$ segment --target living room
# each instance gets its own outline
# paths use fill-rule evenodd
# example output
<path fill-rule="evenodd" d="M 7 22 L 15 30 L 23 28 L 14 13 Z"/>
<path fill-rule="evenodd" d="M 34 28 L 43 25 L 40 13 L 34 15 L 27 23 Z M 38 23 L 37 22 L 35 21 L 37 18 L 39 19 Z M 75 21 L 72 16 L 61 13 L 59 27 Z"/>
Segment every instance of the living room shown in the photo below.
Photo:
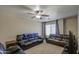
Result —
<path fill-rule="evenodd" d="M 14 49 L 14 50 L 10 52 L 6 52 L 6 54 L 16 54 L 18 53 L 13 53 L 17 51 L 15 48 L 17 48 L 19 52 L 20 49 L 22 53 L 26 54 L 59 54 L 63 53 L 64 54 L 63 52 L 65 48 L 63 47 L 68 43 L 64 43 L 65 36 L 68 39 L 73 39 L 72 37 L 76 36 L 75 37 L 75 39 L 78 39 L 78 17 L 77 19 L 78 13 L 77 15 L 78 10 L 78 6 L 76 6 L 70 5 L 72 6 L 56 5 L 58 6 L 52 5 L 51 6 L 49 5 L 21 5 L 0 5 L 0 29 L 1 27 L 0 32 L 0 43 L 2 43 L 6 49 L 10 50 L 11 49 L 9 48 Z M 70 53 L 71 51 L 69 50 L 67 54 L 77 54 L 78 52 L 77 53 L 78 47 L 77 45 L 78 41 L 76 44 L 77 49 L 76 50 L 72 49 L 77 52 Z M 55 41 L 51 41 L 52 37 L 55 39 L 58 39 Z M 29 38 L 29 42 L 24 43 L 24 41 L 28 40 Z M 55 35 L 50 35 L 50 34 L 54 34 Z M 18 45 L 19 47 L 19 48 L 17 47 Z M 17 54 L 21 54 L 21 53 L 20 53 Z M 69 47 L 71 47 L 70 45 Z M 40 40 L 37 40 L 38 39 Z M 30 44 L 31 43 L 33 44 Z M 31 45 L 28 45 L 29 44 Z"/>

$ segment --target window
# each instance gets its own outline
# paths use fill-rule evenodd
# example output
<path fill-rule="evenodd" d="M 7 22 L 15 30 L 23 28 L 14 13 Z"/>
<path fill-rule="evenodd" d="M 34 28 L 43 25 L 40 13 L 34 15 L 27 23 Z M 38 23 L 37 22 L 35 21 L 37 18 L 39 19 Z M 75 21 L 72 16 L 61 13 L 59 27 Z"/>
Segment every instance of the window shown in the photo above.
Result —
<path fill-rule="evenodd" d="M 50 30 L 51 25 L 50 27 L 50 25 L 46 25 L 46 35 L 49 35 L 50 33 L 51 28 Z"/>
<path fill-rule="evenodd" d="M 46 24 L 46 35 L 55 34 L 56 34 L 56 24 Z"/>

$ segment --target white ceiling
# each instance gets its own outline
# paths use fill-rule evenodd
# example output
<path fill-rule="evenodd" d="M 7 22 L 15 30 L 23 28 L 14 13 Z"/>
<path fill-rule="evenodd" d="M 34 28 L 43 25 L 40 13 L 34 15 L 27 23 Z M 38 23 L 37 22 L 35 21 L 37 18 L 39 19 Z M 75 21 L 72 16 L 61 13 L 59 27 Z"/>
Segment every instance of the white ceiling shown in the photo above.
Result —
<path fill-rule="evenodd" d="M 73 5 L 40 5 L 40 9 L 44 10 L 45 13 L 51 15 L 50 18 L 51 19 L 40 19 L 42 20 L 38 19 L 34 19 L 34 20 L 43 22 L 47 21 L 54 20 L 66 17 L 77 15 L 78 11 L 77 13 L 78 7 L 79 6 Z M 32 21 L 32 18 L 31 17 L 26 15 L 26 11 L 27 12 L 33 11 L 36 7 L 36 5 L 25 5 L 27 6 L 23 5 L 25 6 L 21 5 L 23 6 L 19 5 L 20 6 L 16 5 L 18 6 L 14 5 L 10 6 L 11 5 L 7 6 L 1 6 L 0 4 L 0 13 L 4 13 L 3 14 L 7 13 L 11 12 L 9 13 L 13 13 L 18 17 L 22 17 L 26 19 L 31 19 Z M 32 10 L 31 11 L 31 9 L 32 9 Z"/>

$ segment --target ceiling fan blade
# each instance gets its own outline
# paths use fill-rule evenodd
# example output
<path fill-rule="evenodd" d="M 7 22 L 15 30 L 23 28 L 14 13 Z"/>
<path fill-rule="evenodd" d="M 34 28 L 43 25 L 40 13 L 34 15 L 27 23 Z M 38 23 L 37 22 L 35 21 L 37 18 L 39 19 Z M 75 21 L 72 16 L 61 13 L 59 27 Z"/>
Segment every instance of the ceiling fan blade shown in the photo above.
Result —
<path fill-rule="evenodd" d="M 31 17 L 34 18 L 35 18 L 35 16 Z"/>
<path fill-rule="evenodd" d="M 16 7 L 22 10 L 33 10 L 29 7 L 24 5 L 17 5 Z"/>
<path fill-rule="evenodd" d="M 40 15 L 42 16 L 49 17 L 49 15 L 48 15 L 42 14 L 44 15 Z"/>
<path fill-rule="evenodd" d="M 27 14 L 31 15 L 35 15 L 35 14 L 28 12 Z"/>

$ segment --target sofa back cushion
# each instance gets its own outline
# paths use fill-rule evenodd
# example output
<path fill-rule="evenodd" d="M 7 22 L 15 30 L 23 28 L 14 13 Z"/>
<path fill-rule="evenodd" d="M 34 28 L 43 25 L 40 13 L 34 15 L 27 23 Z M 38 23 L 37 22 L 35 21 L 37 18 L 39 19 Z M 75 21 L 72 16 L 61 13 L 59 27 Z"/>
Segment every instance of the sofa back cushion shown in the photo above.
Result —
<path fill-rule="evenodd" d="M 27 34 L 23 34 L 23 36 L 22 40 L 24 40 L 28 41 L 29 37 L 28 38 Z"/>
<path fill-rule="evenodd" d="M 17 39 L 20 40 L 26 40 L 26 41 L 38 39 L 38 33 L 25 33 L 27 34 L 17 35 Z"/>
<path fill-rule="evenodd" d="M 38 37 L 38 33 L 33 33 L 34 38 L 37 39 L 38 39 L 39 35 Z"/>
<path fill-rule="evenodd" d="M 38 33 L 30 33 L 28 34 L 29 40 L 33 40 L 38 39 Z"/>

